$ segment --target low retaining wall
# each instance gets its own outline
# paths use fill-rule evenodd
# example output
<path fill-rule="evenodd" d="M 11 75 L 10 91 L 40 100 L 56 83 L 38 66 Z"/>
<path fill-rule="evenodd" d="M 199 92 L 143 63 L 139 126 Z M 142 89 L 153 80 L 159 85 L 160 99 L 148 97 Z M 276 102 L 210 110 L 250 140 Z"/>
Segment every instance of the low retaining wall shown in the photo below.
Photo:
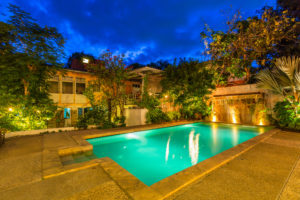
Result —
<path fill-rule="evenodd" d="M 5 134 L 5 138 L 9 138 L 14 137 L 21 136 L 38 135 L 45 132 L 59 132 L 70 131 L 77 130 L 77 128 L 75 127 L 64 127 L 60 128 L 53 128 L 43 129 L 35 130 L 21 131 L 9 132 Z M 88 129 L 92 129 L 97 127 L 93 125 L 92 126 L 88 126 Z"/>

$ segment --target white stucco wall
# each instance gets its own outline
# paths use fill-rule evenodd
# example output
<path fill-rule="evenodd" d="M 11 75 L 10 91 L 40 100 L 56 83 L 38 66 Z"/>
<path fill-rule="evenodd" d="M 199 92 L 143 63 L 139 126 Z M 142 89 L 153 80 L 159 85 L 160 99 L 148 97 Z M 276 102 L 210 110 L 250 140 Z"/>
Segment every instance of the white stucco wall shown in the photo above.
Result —
<path fill-rule="evenodd" d="M 132 109 L 126 108 L 125 110 L 126 122 L 126 126 L 133 126 L 142 125 L 146 124 L 146 114 L 148 110 L 147 109 L 133 108 Z"/>

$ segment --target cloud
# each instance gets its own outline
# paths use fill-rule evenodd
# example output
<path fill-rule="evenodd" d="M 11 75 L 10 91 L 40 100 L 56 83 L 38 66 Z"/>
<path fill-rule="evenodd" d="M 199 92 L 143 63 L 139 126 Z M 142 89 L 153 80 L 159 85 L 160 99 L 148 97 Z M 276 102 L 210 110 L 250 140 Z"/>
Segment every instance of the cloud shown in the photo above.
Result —
<path fill-rule="evenodd" d="M 113 1 L 99 0 L 63 0 L 32 0 L 28 5 L 27 1 L 19 0 L 15 0 L 15 3 L 33 15 L 41 24 L 57 27 L 62 34 L 67 38 L 66 49 L 67 56 L 76 51 L 82 51 L 93 54 L 96 56 L 104 49 L 109 48 L 111 51 L 125 54 L 129 62 L 137 62 L 146 63 L 161 59 L 168 59 L 176 57 L 186 57 L 193 56 L 201 58 L 201 52 L 204 48 L 200 38 L 200 33 L 203 29 L 205 23 L 209 24 L 212 28 L 219 30 L 225 28 L 226 17 L 220 11 L 229 9 L 232 4 L 232 10 L 240 9 L 245 16 L 249 16 L 255 14 L 255 10 L 262 8 L 266 4 L 271 5 L 275 5 L 276 0 L 246 0 L 248 1 L 232 0 L 227 1 L 221 0 L 152 0 L 117 0 Z"/>

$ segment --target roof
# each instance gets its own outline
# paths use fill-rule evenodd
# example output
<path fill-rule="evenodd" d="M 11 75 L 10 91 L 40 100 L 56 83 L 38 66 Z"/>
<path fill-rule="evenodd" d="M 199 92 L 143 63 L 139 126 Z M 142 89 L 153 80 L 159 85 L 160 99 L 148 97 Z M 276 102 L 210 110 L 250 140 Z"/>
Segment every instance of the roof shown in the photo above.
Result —
<path fill-rule="evenodd" d="M 138 68 L 131 71 L 131 73 L 134 73 L 141 74 L 139 73 L 144 74 L 149 73 L 149 72 L 153 74 L 158 74 L 162 72 L 162 70 L 146 66 L 144 67 Z"/>

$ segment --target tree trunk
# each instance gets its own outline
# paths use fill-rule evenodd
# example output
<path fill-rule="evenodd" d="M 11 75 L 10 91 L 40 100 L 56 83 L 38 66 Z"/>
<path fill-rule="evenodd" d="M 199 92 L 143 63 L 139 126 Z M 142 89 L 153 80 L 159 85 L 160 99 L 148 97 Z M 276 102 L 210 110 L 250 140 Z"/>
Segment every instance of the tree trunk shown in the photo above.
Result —
<path fill-rule="evenodd" d="M 245 67 L 246 77 L 246 82 L 247 84 L 250 79 L 251 73 L 250 74 L 250 69 L 247 67 Z"/>
<path fill-rule="evenodd" d="M 24 79 L 23 78 L 24 90 L 24 94 L 25 96 L 28 95 L 28 82 Z"/>
<path fill-rule="evenodd" d="M 108 121 L 111 122 L 112 110 L 111 99 L 109 99 L 107 100 L 108 110 Z"/>

